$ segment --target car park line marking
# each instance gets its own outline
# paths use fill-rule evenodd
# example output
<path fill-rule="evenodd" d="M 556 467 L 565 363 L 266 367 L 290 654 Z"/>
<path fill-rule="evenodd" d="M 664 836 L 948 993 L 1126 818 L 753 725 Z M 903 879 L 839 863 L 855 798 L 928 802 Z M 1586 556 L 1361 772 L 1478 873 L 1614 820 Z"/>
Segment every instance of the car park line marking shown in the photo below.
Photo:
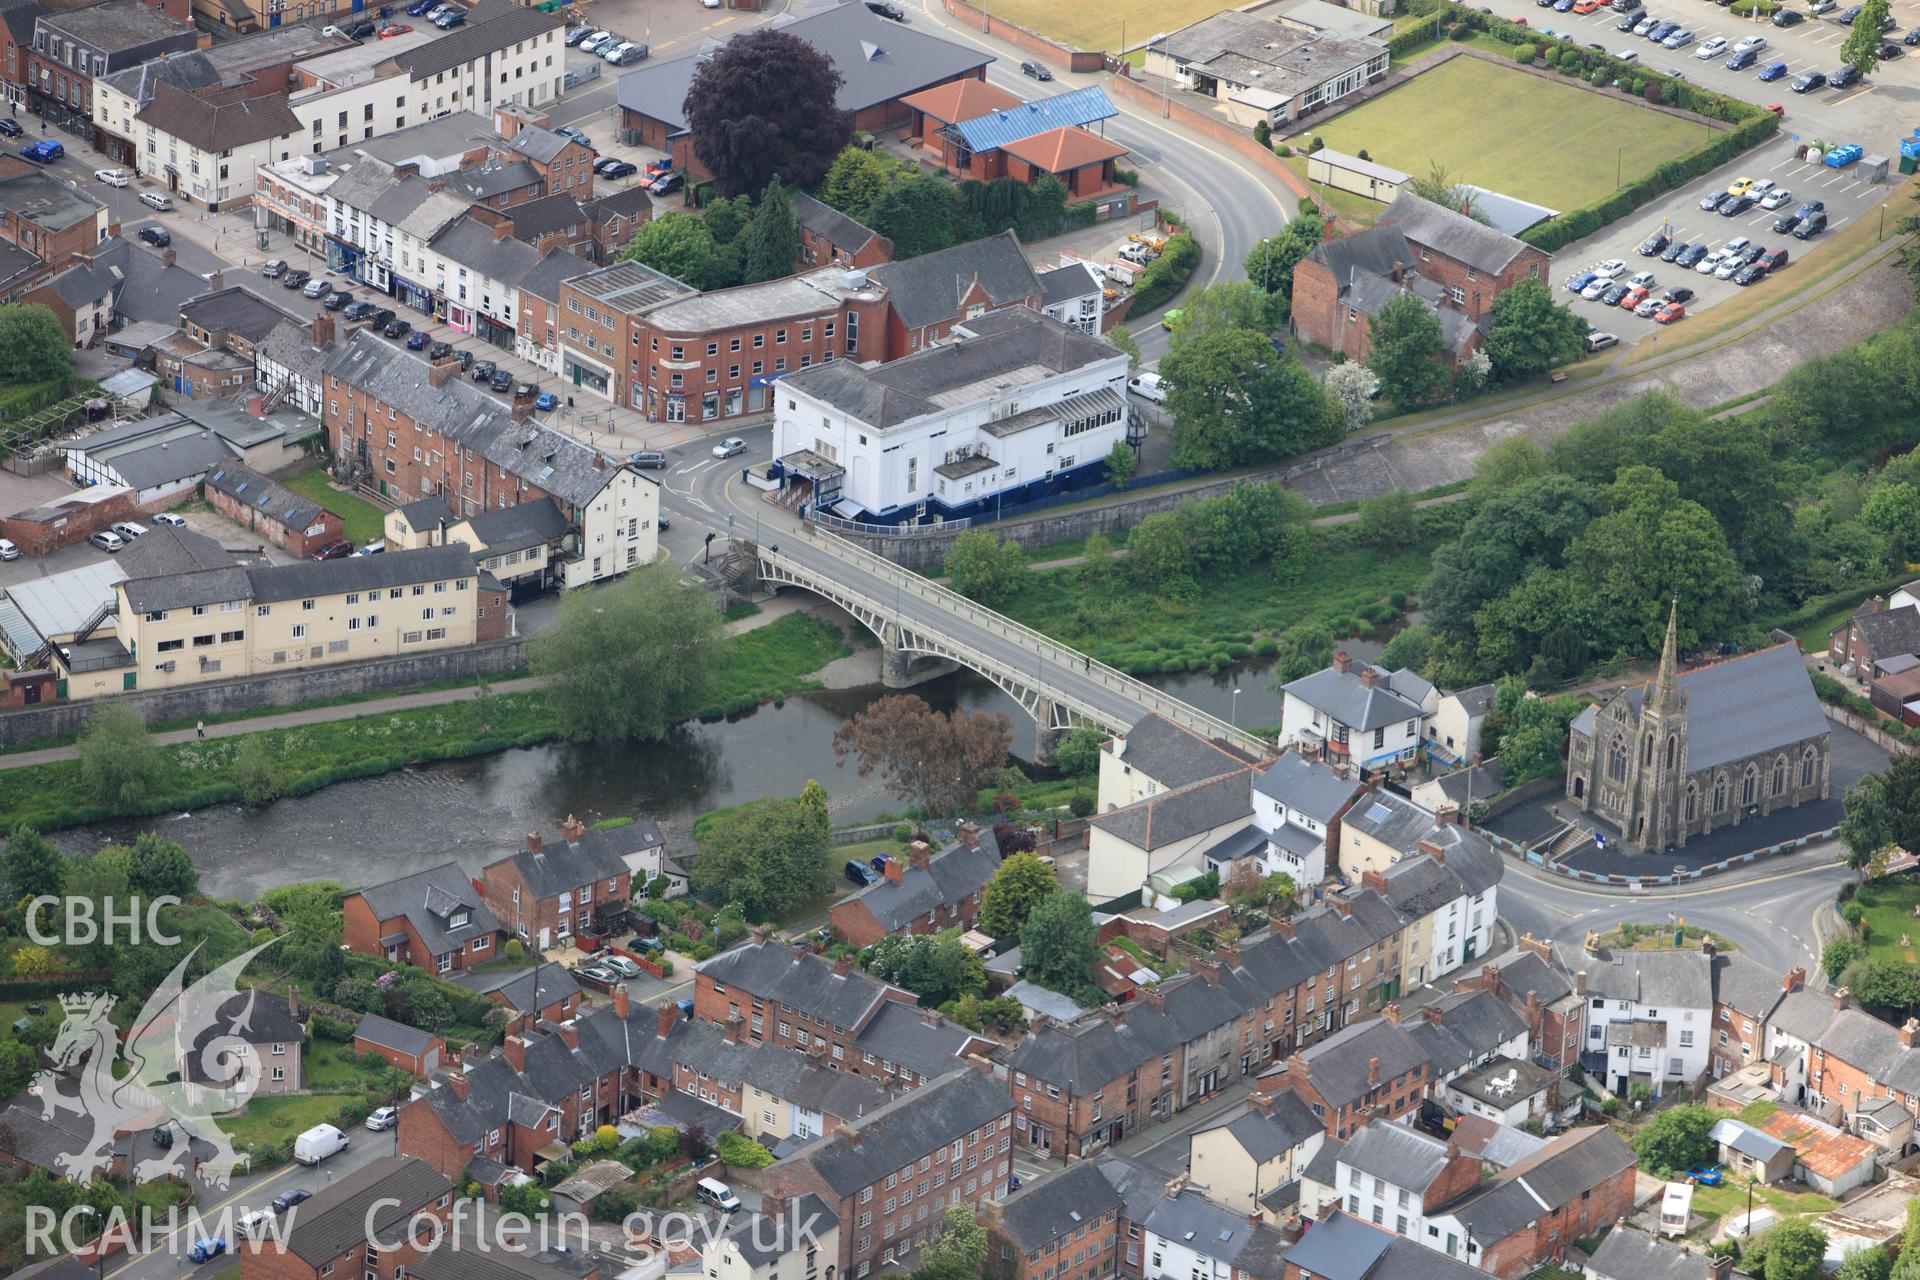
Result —
<path fill-rule="evenodd" d="M 1859 92 L 1840 99 L 1834 100 L 1831 105 L 1837 106 L 1845 104 L 1873 92 L 1876 86 L 1869 84 Z"/>

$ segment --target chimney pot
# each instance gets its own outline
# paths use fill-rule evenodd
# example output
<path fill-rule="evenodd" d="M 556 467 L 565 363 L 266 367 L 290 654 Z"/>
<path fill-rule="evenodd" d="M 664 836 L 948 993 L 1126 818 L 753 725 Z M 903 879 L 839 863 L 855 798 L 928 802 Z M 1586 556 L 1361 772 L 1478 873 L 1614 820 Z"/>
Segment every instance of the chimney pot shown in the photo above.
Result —
<path fill-rule="evenodd" d="M 909 845 L 909 858 L 912 868 L 919 870 L 927 870 L 930 862 L 931 852 L 929 844 L 924 841 L 916 840 Z"/>
<path fill-rule="evenodd" d="M 1806 971 L 1804 967 L 1797 967 L 1788 971 L 1783 977 L 1783 991 L 1790 992 L 1798 990 L 1804 985 L 1806 978 Z"/>
<path fill-rule="evenodd" d="M 1836 1010 L 1848 1008 L 1851 1000 L 1849 987 L 1841 986 L 1834 990 L 1831 997 L 1833 1006 Z"/>
<path fill-rule="evenodd" d="M 957 829 L 959 836 L 970 848 L 977 849 L 979 845 L 981 830 L 978 824 L 971 822 L 962 822 Z"/>
<path fill-rule="evenodd" d="M 1351 655 L 1342 648 L 1334 654 L 1332 662 L 1333 669 L 1337 672 L 1345 673 L 1350 670 L 1352 663 Z"/>
<path fill-rule="evenodd" d="M 542 854 L 543 850 L 542 838 L 538 832 L 528 832 L 526 839 L 527 851 L 537 856 Z"/>
<path fill-rule="evenodd" d="M 679 1010 L 671 1000 L 663 999 L 656 1009 L 656 1029 L 659 1036 L 664 1037 L 669 1035 L 678 1017 Z"/>
<path fill-rule="evenodd" d="M 1378 682 L 1378 670 L 1369 664 L 1360 671 L 1360 681 L 1364 687 L 1371 688 Z"/>
<path fill-rule="evenodd" d="M 593 466 L 596 471 L 602 471 L 606 469 L 606 464 L 604 455 L 601 451 L 595 450 L 593 458 Z"/>
<path fill-rule="evenodd" d="M 214 271 L 210 272 L 207 278 L 210 291 L 218 291 L 223 288 L 224 274 L 221 269 L 216 268 Z"/>
<path fill-rule="evenodd" d="M 630 1011 L 630 995 L 625 982 L 615 985 L 613 993 L 613 1008 L 616 1017 L 623 1021 L 628 1019 Z"/>
<path fill-rule="evenodd" d="M 906 866 L 898 856 L 891 856 L 886 858 L 883 864 L 883 870 L 885 877 L 890 883 L 897 885 L 901 884 Z"/>
<path fill-rule="evenodd" d="M 1380 1082 L 1380 1062 L 1378 1056 L 1369 1058 L 1367 1069 L 1367 1082 L 1369 1086 L 1377 1086 Z"/>

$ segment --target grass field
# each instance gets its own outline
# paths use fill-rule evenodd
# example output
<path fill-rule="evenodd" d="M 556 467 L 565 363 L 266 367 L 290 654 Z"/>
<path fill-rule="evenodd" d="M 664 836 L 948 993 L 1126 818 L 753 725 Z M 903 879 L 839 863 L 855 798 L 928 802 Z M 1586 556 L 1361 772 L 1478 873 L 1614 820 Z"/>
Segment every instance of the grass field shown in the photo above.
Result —
<path fill-rule="evenodd" d="M 1600 93 L 1468 56 L 1449 61 L 1368 102 L 1290 139 L 1299 150 L 1316 134 L 1330 147 L 1352 155 L 1364 149 L 1373 161 L 1421 175 L 1438 162 L 1453 178 L 1562 210 L 1583 206 L 1615 190 L 1615 167 L 1603 162 L 1617 157 L 1620 182 L 1628 182 L 1705 141 L 1705 127 L 1646 108 L 1614 93 Z"/>
<path fill-rule="evenodd" d="M 1175 31 L 1198 20 L 1234 6 L 1234 0 L 1107 0 L 1099 4 L 1071 4 L 1058 0 L 993 0 L 987 5 L 992 16 L 1055 39 L 1073 48 L 1114 52 L 1126 45 L 1140 45 L 1157 34 Z"/>
<path fill-rule="evenodd" d="M 1916 905 L 1920 905 L 1920 882 L 1904 879 L 1891 879 L 1866 883 L 1857 888 L 1853 900 L 1866 910 L 1865 921 L 1868 927 L 1867 946 L 1869 957 L 1875 960 L 1889 960 L 1907 964 L 1920 963 L 1920 946 L 1912 945 L 1911 939 L 1920 934 L 1920 919 L 1913 914 Z M 1910 945 L 1902 947 L 1900 942 L 1903 937 L 1910 939 Z"/>
<path fill-rule="evenodd" d="M 384 533 L 384 513 L 371 503 L 357 496 L 332 487 L 325 472 L 318 468 L 280 479 L 287 488 L 317 503 L 341 516 L 344 526 L 344 537 L 357 546 L 382 537 Z"/>

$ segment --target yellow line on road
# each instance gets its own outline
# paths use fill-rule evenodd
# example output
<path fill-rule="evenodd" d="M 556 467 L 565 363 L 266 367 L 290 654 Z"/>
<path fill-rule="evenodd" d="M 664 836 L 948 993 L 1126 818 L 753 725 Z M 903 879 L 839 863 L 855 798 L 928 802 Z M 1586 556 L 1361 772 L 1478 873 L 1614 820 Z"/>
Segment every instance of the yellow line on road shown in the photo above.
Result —
<path fill-rule="evenodd" d="M 223 1199 L 203 1209 L 196 1206 L 195 1211 L 203 1217 L 211 1217 L 240 1198 L 262 1188 L 295 1170 L 298 1166 L 290 1165 L 266 1176 L 258 1183 L 243 1190 L 237 1190 Z M 118 1276 L 151 1257 L 154 1251 L 150 1248 L 135 1257 L 129 1249 L 129 1259 L 119 1267 L 105 1273 L 109 1278 Z M 162 1243 L 186 1229 L 184 1224 L 156 1237 L 154 1245 Z"/>

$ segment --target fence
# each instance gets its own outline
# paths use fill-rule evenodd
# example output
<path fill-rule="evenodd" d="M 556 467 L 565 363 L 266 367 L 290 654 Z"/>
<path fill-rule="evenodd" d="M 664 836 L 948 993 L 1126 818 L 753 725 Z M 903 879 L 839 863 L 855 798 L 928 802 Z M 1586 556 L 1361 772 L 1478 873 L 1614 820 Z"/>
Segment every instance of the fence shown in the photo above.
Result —
<path fill-rule="evenodd" d="M 1631 892 L 1649 892 L 1662 887 L 1672 887 L 1705 879 L 1764 859 L 1793 853 L 1809 845 L 1832 839 L 1838 833 L 1836 828 L 1806 834 L 1794 839 L 1726 858 L 1677 875 L 1672 873 L 1655 876 L 1627 876 L 1581 871 L 1549 862 L 1542 854 L 1526 849 L 1510 839 L 1480 828 L 1479 832 L 1499 851 L 1532 866 L 1580 883 L 1621 888 Z"/>

